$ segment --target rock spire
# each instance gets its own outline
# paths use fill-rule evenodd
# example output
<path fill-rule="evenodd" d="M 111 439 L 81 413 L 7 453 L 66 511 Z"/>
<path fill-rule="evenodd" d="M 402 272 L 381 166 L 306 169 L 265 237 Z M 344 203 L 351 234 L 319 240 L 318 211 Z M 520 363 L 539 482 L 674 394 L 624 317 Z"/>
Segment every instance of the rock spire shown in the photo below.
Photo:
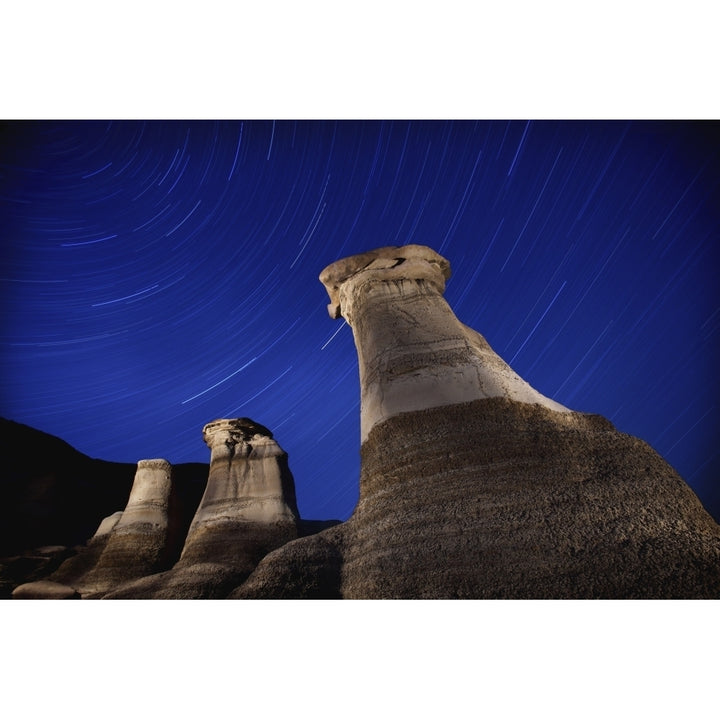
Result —
<path fill-rule="evenodd" d="M 344 317 L 353 331 L 359 362 L 361 397 L 361 438 L 364 442 L 375 425 L 402 413 L 495 397 L 501 397 L 530 404 L 538 404 L 558 412 L 568 412 L 567 408 L 539 393 L 517 375 L 490 347 L 483 337 L 460 322 L 442 296 L 450 273 L 449 262 L 431 249 L 417 244 L 400 247 L 385 247 L 338 261 L 325 268 L 319 277 L 330 297 L 329 312 L 332 318 Z"/>
<path fill-rule="evenodd" d="M 430 248 L 412 245 L 399 248 L 386 247 L 334 262 L 319 277 L 330 295 L 329 315 L 346 319 L 353 329 L 359 359 L 362 428 L 360 499 L 349 521 L 316 535 L 291 542 L 267 556 L 231 597 L 460 598 L 680 598 L 720 596 L 720 529 L 676 472 L 644 442 L 619 432 L 603 417 L 574 412 L 536 392 L 494 353 L 483 337 L 460 322 L 442 297 L 450 264 Z"/>
<path fill-rule="evenodd" d="M 99 597 L 122 584 L 166 569 L 173 553 L 173 545 L 177 543 L 177 523 L 171 523 L 171 514 L 174 521 L 172 465 L 165 459 L 147 459 L 138 461 L 133 483 L 125 509 L 105 518 L 83 552 L 67 560 L 49 579 L 55 582 L 69 586 L 85 597 Z"/>
<path fill-rule="evenodd" d="M 280 532 L 283 541 L 296 537 L 298 516 L 294 486 L 287 462 L 287 455 L 273 438 L 271 431 L 248 418 L 215 420 L 203 427 L 203 438 L 211 452 L 209 476 L 205 492 L 190 527 L 179 564 L 230 558 L 235 562 L 240 548 L 249 549 L 245 537 L 250 530 L 251 534 L 261 526 L 271 527 L 275 531 L 285 527 L 286 532 Z M 236 534 L 243 538 L 242 542 L 234 542 Z M 260 547 L 250 552 L 254 556 L 261 551 Z M 262 554 L 268 550 L 262 541 Z"/>

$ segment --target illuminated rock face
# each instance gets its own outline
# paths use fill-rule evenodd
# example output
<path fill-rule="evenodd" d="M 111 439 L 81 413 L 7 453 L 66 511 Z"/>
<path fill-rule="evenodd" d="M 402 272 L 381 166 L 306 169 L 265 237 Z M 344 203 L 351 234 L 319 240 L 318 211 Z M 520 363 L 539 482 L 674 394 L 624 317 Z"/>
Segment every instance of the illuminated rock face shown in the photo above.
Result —
<path fill-rule="evenodd" d="M 449 262 L 428 247 L 410 245 L 402 247 L 387 247 L 338 261 L 325 269 L 320 277 L 332 300 L 328 307 L 331 317 L 344 317 L 353 330 L 359 361 L 361 397 L 361 441 L 365 441 L 374 426 L 398 414 L 493 397 L 501 397 L 530 404 L 538 404 L 558 412 L 569 412 L 566 408 L 539 393 L 517 375 L 490 347 L 483 337 L 460 322 L 442 296 L 450 270 Z"/>
<path fill-rule="evenodd" d="M 228 519 L 252 522 L 280 523 L 285 522 L 293 524 L 298 520 L 294 487 L 289 481 L 286 454 L 273 438 L 272 433 L 266 428 L 246 418 L 213 421 L 203 428 L 203 437 L 211 452 L 209 477 L 207 487 L 191 527 L 191 532 L 199 526 Z"/>
<path fill-rule="evenodd" d="M 277 443 L 268 429 L 246 418 L 217 420 L 203 427 L 203 437 L 211 452 L 209 476 L 205 492 L 190 527 L 180 560 L 179 566 L 200 562 L 237 562 L 238 556 L 247 552 L 254 557 L 258 551 L 267 552 L 266 540 L 260 540 L 260 535 L 276 536 L 277 540 L 269 542 L 273 548 L 297 536 L 298 515 L 293 481 L 288 467 L 286 454 Z M 254 535 L 258 542 L 251 540 Z"/>
<path fill-rule="evenodd" d="M 269 554 L 231 597 L 450 598 L 680 598 L 720 596 L 720 529 L 676 472 L 643 441 L 618 432 L 607 419 L 568 410 L 532 389 L 501 360 L 479 334 L 461 324 L 441 297 L 449 263 L 427 247 L 384 248 L 336 262 L 324 270 L 320 278 L 330 294 L 330 316 L 346 318 L 353 330 L 359 358 L 362 433 L 359 501 L 349 521 L 311 537 L 298 539 Z"/>

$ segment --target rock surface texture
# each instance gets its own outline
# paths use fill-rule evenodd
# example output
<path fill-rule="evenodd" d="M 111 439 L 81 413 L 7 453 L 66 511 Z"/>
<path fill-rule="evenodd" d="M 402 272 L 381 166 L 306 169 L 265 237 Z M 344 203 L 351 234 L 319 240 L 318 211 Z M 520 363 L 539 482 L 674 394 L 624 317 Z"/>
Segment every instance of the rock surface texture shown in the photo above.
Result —
<path fill-rule="evenodd" d="M 459 598 L 712 598 L 720 597 L 720 529 L 678 474 L 644 442 L 619 432 L 603 417 L 573 412 L 535 391 L 494 353 L 484 338 L 458 321 L 442 296 L 450 264 L 427 247 L 384 248 L 335 262 L 320 275 L 330 295 L 330 316 L 345 318 L 353 329 L 359 360 L 361 395 L 361 470 L 359 503 L 349 521 L 307 538 L 295 540 L 269 554 L 230 597 Z"/>

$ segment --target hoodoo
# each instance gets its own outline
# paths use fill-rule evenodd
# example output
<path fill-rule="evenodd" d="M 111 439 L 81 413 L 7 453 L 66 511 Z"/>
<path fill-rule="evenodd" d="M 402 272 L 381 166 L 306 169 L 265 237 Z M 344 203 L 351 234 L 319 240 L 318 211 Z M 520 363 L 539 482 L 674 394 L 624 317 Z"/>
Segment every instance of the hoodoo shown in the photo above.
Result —
<path fill-rule="evenodd" d="M 680 476 L 645 442 L 619 432 L 606 418 L 570 410 L 532 388 L 499 357 L 481 335 L 460 322 L 442 296 L 451 270 L 448 261 L 426 246 L 385 247 L 340 260 L 327 267 L 319 277 L 329 293 L 331 318 L 343 317 L 352 328 L 359 361 L 361 416 L 359 501 L 350 519 L 341 524 L 300 520 L 287 456 L 268 429 L 246 418 L 215 420 L 202 429 L 211 454 L 207 484 L 193 481 L 194 469 L 179 483 L 180 472 L 163 460 L 140 461 L 125 510 L 104 519 L 90 543 L 48 575 L 36 572 L 12 591 L 16 598 L 715 598 L 720 597 L 720 528 Z"/>
<path fill-rule="evenodd" d="M 374 425 L 398 414 L 493 397 L 504 397 L 515 401 L 541 405 L 559 412 L 568 412 L 566 408 L 542 395 L 523 380 L 492 350 L 483 337 L 460 322 L 442 296 L 450 273 L 449 261 L 425 246 L 408 245 L 401 247 L 386 247 L 338 261 L 327 267 L 319 277 L 332 299 L 328 307 L 331 318 L 344 317 L 353 330 L 359 361 L 361 400 L 361 438 L 364 443 Z"/>
<path fill-rule="evenodd" d="M 65 561 L 49 579 L 70 586 L 84 597 L 99 597 L 121 584 L 166 569 L 174 538 L 169 522 L 173 487 L 171 465 L 163 458 L 138 461 L 132 488 L 125 509 L 104 519 L 86 548 L 79 554 Z M 42 597 L 39 585 L 36 596 Z"/>
<path fill-rule="evenodd" d="M 144 578 L 118 588 L 106 596 L 116 598 L 178 598 L 223 597 L 240 582 L 246 578 L 267 553 L 297 537 L 298 514 L 293 479 L 289 469 L 286 454 L 273 438 L 271 431 L 247 418 L 216 420 L 203 427 L 203 437 L 211 452 L 209 475 L 204 494 L 190 526 L 180 558 L 171 570 Z"/>
<path fill-rule="evenodd" d="M 83 580 L 78 588 L 84 595 L 90 593 L 104 593 L 122 583 L 142 577 L 165 569 L 169 554 L 172 550 L 173 535 L 169 524 L 173 486 L 172 468 L 169 462 L 163 459 L 139 460 L 134 481 L 126 507 L 117 523 L 110 532 L 107 543 L 95 567 Z"/>
<path fill-rule="evenodd" d="M 441 295 L 450 272 L 449 262 L 426 246 L 384 247 L 333 263 L 319 276 L 329 293 L 331 317 L 344 317 L 353 329 L 359 360 L 361 407 L 361 469 L 359 502 L 349 521 L 311 537 L 298 539 L 269 554 L 232 597 L 463 598 L 593 598 L 718 597 L 720 593 L 720 529 L 678 474 L 644 442 L 619 432 L 603 417 L 571 411 L 531 388 L 490 347 L 481 335 L 460 323 Z"/>
<path fill-rule="evenodd" d="M 190 527 L 178 566 L 182 566 L 199 562 L 220 562 L 238 564 L 241 556 L 246 555 L 252 568 L 267 551 L 297 536 L 298 513 L 293 482 L 287 463 L 287 456 L 274 439 L 270 430 L 246 418 L 217 420 L 203 427 L 203 438 L 211 451 L 210 470 L 206 490 Z"/>

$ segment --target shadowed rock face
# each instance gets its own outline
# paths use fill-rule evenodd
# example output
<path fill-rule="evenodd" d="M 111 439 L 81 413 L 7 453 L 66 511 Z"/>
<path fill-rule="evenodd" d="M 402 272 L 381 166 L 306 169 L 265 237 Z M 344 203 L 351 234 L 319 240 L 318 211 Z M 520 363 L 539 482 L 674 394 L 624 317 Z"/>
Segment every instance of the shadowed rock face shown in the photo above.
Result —
<path fill-rule="evenodd" d="M 360 501 L 348 522 L 311 537 L 298 539 L 268 555 L 231 597 L 458 598 L 683 598 L 720 596 L 720 529 L 677 473 L 644 442 L 620 433 L 604 418 L 569 411 L 531 388 L 496 355 L 482 337 L 459 322 L 441 297 L 449 263 L 428 248 L 408 246 L 377 250 L 334 263 L 320 275 L 330 295 L 330 316 L 344 316 L 352 327 L 359 356 L 362 424 Z"/>
<path fill-rule="evenodd" d="M 63 545 L 69 547 L 85 542 L 94 532 L 102 518 L 125 506 L 133 481 L 134 465 L 93 459 L 81 453 L 60 439 L 22 424 L 0 418 L 0 455 L 3 459 L 2 474 L 0 481 L 0 558 L 30 549 L 48 545 Z"/>

